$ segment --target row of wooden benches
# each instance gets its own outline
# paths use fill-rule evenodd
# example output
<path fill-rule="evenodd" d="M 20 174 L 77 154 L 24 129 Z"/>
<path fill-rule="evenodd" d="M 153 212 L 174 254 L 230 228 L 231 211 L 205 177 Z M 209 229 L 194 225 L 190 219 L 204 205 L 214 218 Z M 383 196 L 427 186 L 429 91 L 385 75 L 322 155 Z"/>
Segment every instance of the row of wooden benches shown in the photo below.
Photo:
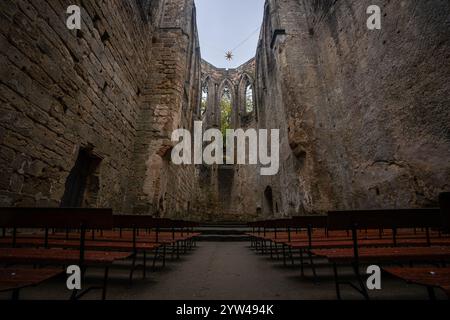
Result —
<path fill-rule="evenodd" d="M 79 292 L 75 289 L 70 297 L 77 300 L 93 289 L 102 289 L 102 299 L 106 298 L 109 270 L 116 261 L 131 260 L 129 279 L 132 283 L 134 271 L 141 266 L 145 279 L 147 270 L 147 254 L 153 254 L 153 270 L 158 259 L 162 259 L 162 267 L 166 262 L 166 251 L 171 249 L 171 255 L 177 257 L 195 247 L 195 239 L 199 234 L 193 231 L 197 224 L 192 222 L 153 218 L 149 216 L 129 215 L 113 215 L 112 209 L 76 208 L 0 208 L 0 227 L 2 231 L 0 239 L 0 264 L 4 266 L 0 271 L 0 292 L 11 291 L 13 299 L 18 299 L 20 290 L 26 287 L 38 285 L 45 281 L 62 274 L 67 266 L 78 265 L 84 275 L 88 267 L 104 268 L 103 284 L 99 287 L 86 288 Z M 33 266 L 33 268 L 23 266 Z"/>
<path fill-rule="evenodd" d="M 412 283 L 421 284 L 427 287 L 431 298 L 435 298 L 433 288 L 442 288 L 450 298 L 450 270 L 446 265 L 450 259 L 450 237 L 448 233 L 448 220 L 450 216 L 448 201 L 448 194 L 442 194 L 441 199 L 441 208 L 431 209 L 383 210 L 348 211 L 334 211 L 322 216 L 305 216 L 288 219 L 253 222 L 248 225 L 254 229 L 250 234 L 252 248 L 263 254 L 270 254 L 272 258 L 282 256 L 285 266 L 289 258 L 294 264 L 294 253 L 299 252 L 301 273 L 304 277 L 304 267 L 307 259 L 315 280 L 318 279 L 314 260 L 318 257 L 326 258 L 333 270 L 335 279 L 337 298 L 341 299 L 340 285 L 349 284 L 369 300 L 369 294 L 361 273 L 361 265 L 382 265 L 384 271 Z M 343 265 L 351 265 L 357 283 L 341 282 L 337 268 Z M 388 267 L 396 264 L 410 264 L 409 268 Z M 410 267 L 414 264 L 434 265 L 432 267 Z"/>

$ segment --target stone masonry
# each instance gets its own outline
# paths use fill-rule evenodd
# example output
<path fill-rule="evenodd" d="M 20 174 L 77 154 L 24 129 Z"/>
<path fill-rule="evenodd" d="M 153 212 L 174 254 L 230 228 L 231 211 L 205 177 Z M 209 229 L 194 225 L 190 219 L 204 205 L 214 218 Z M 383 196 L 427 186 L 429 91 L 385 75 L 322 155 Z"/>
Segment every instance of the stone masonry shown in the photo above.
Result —
<path fill-rule="evenodd" d="M 436 206 L 438 193 L 450 190 L 450 4 L 447 0 L 376 0 L 267 0 L 256 57 L 236 69 L 219 69 L 202 59 L 197 30 L 195 0 L 78 0 L 2 0 L 0 4 L 0 206 L 58 206 L 72 203 L 70 189 L 77 185 L 76 175 L 85 160 L 86 179 L 80 206 L 112 207 L 116 213 L 130 213 L 208 221 L 243 221 L 323 212 L 327 210 Z M 174 165 L 171 161 L 171 133 L 178 128 L 193 130 L 194 121 L 203 121 L 204 128 L 220 128 L 220 98 L 225 86 L 230 89 L 232 105 L 231 124 L 232 128 L 280 129 L 280 170 L 276 176 L 260 176 L 258 166 L 238 165 Z M 70 30 L 66 27 L 67 7 L 73 4 L 81 6 L 82 30 Z M 382 30 L 368 30 L 366 8 L 374 3 L 382 10 Z M 254 108 L 251 113 L 245 110 L 245 93 L 247 83 L 253 87 Z M 201 111 L 202 91 L 207 86 L 206 114 Z"/>

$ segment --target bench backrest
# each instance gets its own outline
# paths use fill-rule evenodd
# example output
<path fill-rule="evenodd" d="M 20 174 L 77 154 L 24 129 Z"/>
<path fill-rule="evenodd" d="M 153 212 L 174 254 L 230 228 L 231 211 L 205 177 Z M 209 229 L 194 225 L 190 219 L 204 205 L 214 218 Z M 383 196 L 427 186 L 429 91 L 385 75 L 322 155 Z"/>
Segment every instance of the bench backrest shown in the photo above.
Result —
<path fill-rule="evenodd" d="M 327 216 L 323 215 L 319 215 L 315 216 L 296 216 L 292 218 L 292 225 L 293 227 L 304 228 L 312 227 L 313 228 L 326 228 L 327 226 Z"/>
<path fill-rule="evenodd" d="M 450 192 L 445 192 L 447 193 L 441 193 L 439 197 L 440 206 L 442 223 L 443 231 L 449 234 L 450 230 Z"/>
<path fill-rule="evenodd" d="M 164 218 L 157 218 L 156 217 L 155 222 L 157 228 L 166 229 L 179 228 L 180 226 L 179 222 L 170 219 Z"/>
<path fill-rule="evenodd" d="M 114 215 L 113 217 L 114 223 L 114 227 L 117 228 L 147 228 L 149 229 L 154 228 L 157 226 L 156 221 L 152 216 L 140 215 Z"/>
<path fill-rule="evenodd" d="M 113 222 L 112 209 L 84 208 L 44 208 L 2 207 L 0 210 L 0 227 L 5 228 L 70 228 L 76 229 L 82 227 L 92 229 L 113 229 Z"/>
<path fill-rule="evenodd" d="M 429 209 L 402 209 L 380 210 L 343 211 L 332 211 L 328 213 L 327 226 L 329 230 L 348 230 L 355 227 L 358 229 L 383 229 L 406 228 L 440 228 L 442 225 L 440 210 L 431 208 Z"/>
<path fill-rule="evenodd" d="M 268 220 L 264 221 L 263 226 L 263 227 L 268 229 L 279 228 L 279 229 L 284 228 L 286 228 L 291 225 L 290 224 L 291 220 L 289 219 L 275 219 L 271 220 Z"/>

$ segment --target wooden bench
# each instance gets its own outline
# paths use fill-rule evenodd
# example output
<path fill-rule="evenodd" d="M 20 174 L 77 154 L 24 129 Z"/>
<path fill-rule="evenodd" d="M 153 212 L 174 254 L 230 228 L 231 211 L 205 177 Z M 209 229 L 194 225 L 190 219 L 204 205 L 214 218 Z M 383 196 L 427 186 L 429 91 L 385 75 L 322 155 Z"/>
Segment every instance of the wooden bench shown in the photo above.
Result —
<path fill-rule="evenodd" d="M 390 267 L 388 268 L 383 268 L 384 271 L 409 283 L 415 284 L 427 287 L 430 299 L 435 300 L 436 296 L 433 288 L 438 288 L 444 291 L 450 300 L 450 268 L 448 267 L 443 268 L 427 267 Z"/>
<path fill-rule="evenodd" d="M 119 234 L 111 235 L 116 238 L 122 239 L 130 236 L 137 240 L 137 243 L 143 242 L 152 243 L 162 247 L 163 266 L 165 266 L 166 256 L 166 246 L 172 246 L 172 257 L 176 253 L 178 259 L 180 256 L 180 248 L 185 252 L 195 246 L 195 238 L 200 234 L 194 232 L 193 229 L 197 224 L 192 222 L 177 220 L 153 218 L 148 216 L 140 216 L 136 215 L 132 216 L 123 215 L 119 215 L 115 216 L 116 222 L 116 228 L 119 228 Z M 127 233 L 121 230 L 125 228 L 132 229 L 132 233 Z M 150 230 L 152 229 L 156 230 L 153 232 Z"/>
<path fill-rule="evenodd" d="M 304 275 L 304 262 L 303 255 L 305 250 L 309 257 L 313 270 L 314 275 L 315 273 L 314 265 L 312 263 L 312 255 L 308 249 L 312 247 L 312 235 L 317 229 L 324 237 L 328 234 L 326 229 L 327 221 L 327 216 L 316 215 L 318 216 L 304 216 L 294 217 L 291 219 L 271 220 L 253 223 L 250 224 L 254 229 L 250 235 L 252 238 L 252 245 L 256 250 L 260 249 L 263 255 L 267 250 L 267 242 L 269 242 L 269 248 L 270 256 L 273 257 L 273 250 L 279 259 L 278 245 L 281 245 L 283 260 L 283 264 L 286 265 L 286 257 L 289 256 L 293 265 L 294 262 L 292 250 L 295 244 L 300 243 L 306 244 L 304 248 L 299 248 L 300 256 L 301 273 Z M 258 232 L 255 233 L 255 228 L 258 228 Z M 306 229 L 305 233 L 301 232 Z"/>
<path fill-rule="evenodd" d="M 29 287 L 33 286 L 37 286 L 44 282 L 53 278 L 65 272 L 61 269 L 52 268 L 34 269 L 29 269 L 5 268 L 0 270 L 0 292 L 11 291 L 13 292 L 12 297 L 13 300 L 18 300 L 20 290 Z"/>
<path fill-rule="evenodd" d="M 107 286 L 109 268 L 115 261 L 129 258 L 133 254 L 129 252 L 123 252 L 92 250 L 86 248 L 86 237 L 87 229 L 103 229 L 107 230 L 113 228 L 113 218 L 111 209 L 73 208 L 0 208 L 0 227 L 12 229 L 11 248 L 0 248 L 0 263 L 11 264 L 56 265 L 65 266 L 75 264 L 81 268 L 84 274 L 87 267 L 94 266 L 104 268 L 103 286 L 99 287 L 90 287 L 79 293 L 74 289 L 72 298 L 80 298 L 88 292 L 94 289 L 102 289 L 102 299 L 105 299 Z M 51 248 L 50 229 L 79 229 L 79 242 L 70 249 Z M 44 229 L 43 245 L 38 248 L 18 247 L 18 229 Z"/>
<path fill-rule="evenodd" d="M 442 220 L 442 231 L 448 234 L 450 234 L 450 192 L 444 192 L 446 193 L 441 193 L 439 196 L 439 201 Z"/>
<path fill-rule="evenodd" d="M 279 260 L 279 253 L 278 246 L 282 245 L 283 262 L 286 266 L 286 256 L 290 257 L 293 265 L 294 263 L 293 251 L 298 251 L 300 254 L 300 264 L 302 277 L 304 274 L 304 253 L 309 257 L 309 261 L 315 280 L 317 278 L 311 252 L 312 250 L 327 249 L 352 248 L 354 244 L 350 229 L 336 230 L 328 230 L 328 216 L 307 216 L 295 217 L 291 219 L 271 220 L 249 223 L 249 226 L 253 228 L 253 232 L 248 234 L 251 238 L 251 247 L 262 253 L 269 251 L 273 259 L 273 250 Z M 450 237 L 443 237 L 440 232 L 428 229 L 414 228 L 408 229 L 394 228 L 389 224 L 390 229 L 385 229 L 381 227 L 376 229 L 362 228 L 357 230 L 358 245 L 361 247 L 368 247 L 427 246 L 431 245 L 440 246 L 445 246 L 450 245 Z M 389 214 L 386 210 L 382 214 Z M 436 208 L 433 214 L 437 214 Z M 400 210 L 395 212 L 404 212 Z"/>
<path fill-rule="evenodd" d="M 440 228 L 442 223 L 441 214 L 439 209 L 407 209 L 405 210 L 380 210 L 346 211 L 329 212 L 327 226 L 328 230 L 351 230 L 353 244 L 352 248 L 317 250 L 312 250 L 313 254 L 319 256 L 326 257 L 333 266 L 336 286 L 336 292 L 338 299 L 341 299 L 340 288 L 340 284 L 349 284 L 358 291 L 367 299 L 369 298 L 367 289 L 360 273 L 360 269 L 361 263 L 378 263 L 411 262 L 438 262 L 445 261 L 450 259 L 450 247 L 435 247 L 431 246 L 430 228 Z M 358 238 L 358 229 L 392 229 L 393 239 L 391 246 L 383 245 L 373 248 L 365 247 L 361 247 Z M 412 246 L 408 247 L 397 247 L 398 244 L 396 236 L 399 228 L 421 228 L 425 229 L 425 242 L 423 246 L 417 247 Z M 338 272 L 338 264 L 350 264 L 356 277 L 358 285 L 348 282 L 340 282 Z"/>
<path fill-rule="evenodd" d="M 133 260 L 130 273 L 130 282 L 132 281 L 135 268 L 139 267 L 143 267 L 143 277 L 146 277 L 147 252 L 154 252 L 153 265 L 154 270 L 160 247 L 162 247 L 163 268 L 165 266 L 166 246 L 173 245 L 172 257 L 175 250 L 179 258 L 180 242 L 185 252 L 190 249 L 195 245 L 195 237 L 199 235 L 192 230 L 197 224 L 192 222 L 180 221 L 175 221 L 168 219 L 156 219 L 150 216 L 142 215 L 114 215 L 114 230 L 90 230 L 86 232 L 85 248 L 88 250 L 111 250 L 132 252 L 132 258 Z M 13 240 L 13 237 L 4 237 L 0 239 L 0 246 L 11 246 L 12 241 L 18 246 L 47 247 L 54 247 L 71 249 L 78 247 L 79 232 L 56 232 L 49 232 L 47 236 L 43 237 L 42 232 L 35 234 L 25 234 Z M 138 253 L 143 253 L 143 264 L 136 265 Z M 167 228 L 171 228 L 171 232 L 162 232 L 160 228 Z"/>

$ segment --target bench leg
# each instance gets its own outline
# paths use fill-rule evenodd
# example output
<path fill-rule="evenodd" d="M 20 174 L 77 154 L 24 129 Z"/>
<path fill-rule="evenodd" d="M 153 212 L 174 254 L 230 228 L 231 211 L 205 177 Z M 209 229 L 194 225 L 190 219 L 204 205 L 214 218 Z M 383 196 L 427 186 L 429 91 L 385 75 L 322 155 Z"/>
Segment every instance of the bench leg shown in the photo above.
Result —
<path fill-rule="evenodd" d="M 78 290 L 75 289 L 73 290 L 72 291 L 70 299 L 71 301 L 75 301 L 77 300 Z"/>
<path fill-rule="evenodd" d="M 136 266 L 137 253 L 135 253 L 134 252 L 133 257 L 130 273 L 129 277 L 129 281 L 130 285 L 132 284 L 134 271 Z"/>
<path fill-rule="evenodd" d="M 368 300 L 370 299 L 367 290 L 366 286 L 361 276 L 358 263 L 354 263 L 353 266 L 356 277 L 361 290 L 361 294 L 363 295 L 366 300 Z"/>
<path fill-rule="evenodd" d="M 175 243 L 172 243 L 171 259 L 172 260 L 174 260 L 175 252 L 176 251 L 175 247 Z"/>
<path fill-rule="evenodd" d="M 427 289 L 430 300 L 434 300 L 432 301 L 436 300 L 436 295 L 433 287 L 428 286 Z"/>
<path fill-rule="evenodd" d="M 300 264 L 301 272 L 301 276 L 304 277 L 304 267 L 303 254 L 303 250 L 301 249 L 299 250 L 300 254 Z"/>
<path fill-rule="evenodd" d="M 311 268 L 313 273 L 314 281 L 317 281 L 317 277 L 315 265 L 313 260 L 313 256 L 310 250 L 308 250 L 308 252 Z"/>
<path fill-rule="evenodd" d="M 270 252 L 270 258 L 273 259 L 273 244 L 271 241 L 269 246 Z"/>
<path fill-rule="evenodd" d="M 333 263 L 333 268 L 335 281 L 336 291 L 337 298 L 338 300 L 342 300 L 340 290 L 339 279 L 338 274 L 337 267 L 336 263 Z"/>
<path fill-rule="evenodd" d="M 106 298 L 107 291 L 107 287 L 109 271 L 109 267 L 105 267 L 105 269 L 103 283 L 102 300 L 105 300 Z"/>
<path fill-rule="evenodd" d="M 143 279 L 146 279 L 146 272 L 147 268 L 146 263 L 147 259 L 146 252 L 144 249 L 143 254 Z"/>
<path fill-rule="evenodd" d="M 292 250 L 292 249 L 289 245 L 289 254 L 291 259 L 291 263 L 293 267 L 295 265 L 294 256 Z"/>
<path fill-rule="evenodd" d="M 163 269 L 166 265 L 166 246 L 167 245 L 163 244 Z"/>
<path fill-rule="evenodd" d="M 12 291 L 12 295 L 11 300 L 16 301 L 20 300 L 19 299 L 20 291 L 20 289 L 16 289 Z"/>
<path fill-rule="evenodd" d="M 279 244 L 275 243 L 275 251 L 277 258 L 277 260 L 280 260 L 280 256 L 278 248 L 278 245 Z"/>
<path fill-rule="evenodd" d="M 152 266 L 152 270 L 155 271 L 157 256 L 158 258 L 159 248 L 156 248 L 153 260 Z"/>
<path fill-rule="evenodd" d="M 283 264 L 286 268 L 287 265 L 286 258 L 286 250 L 284 242 L 282 245 Z"/>

